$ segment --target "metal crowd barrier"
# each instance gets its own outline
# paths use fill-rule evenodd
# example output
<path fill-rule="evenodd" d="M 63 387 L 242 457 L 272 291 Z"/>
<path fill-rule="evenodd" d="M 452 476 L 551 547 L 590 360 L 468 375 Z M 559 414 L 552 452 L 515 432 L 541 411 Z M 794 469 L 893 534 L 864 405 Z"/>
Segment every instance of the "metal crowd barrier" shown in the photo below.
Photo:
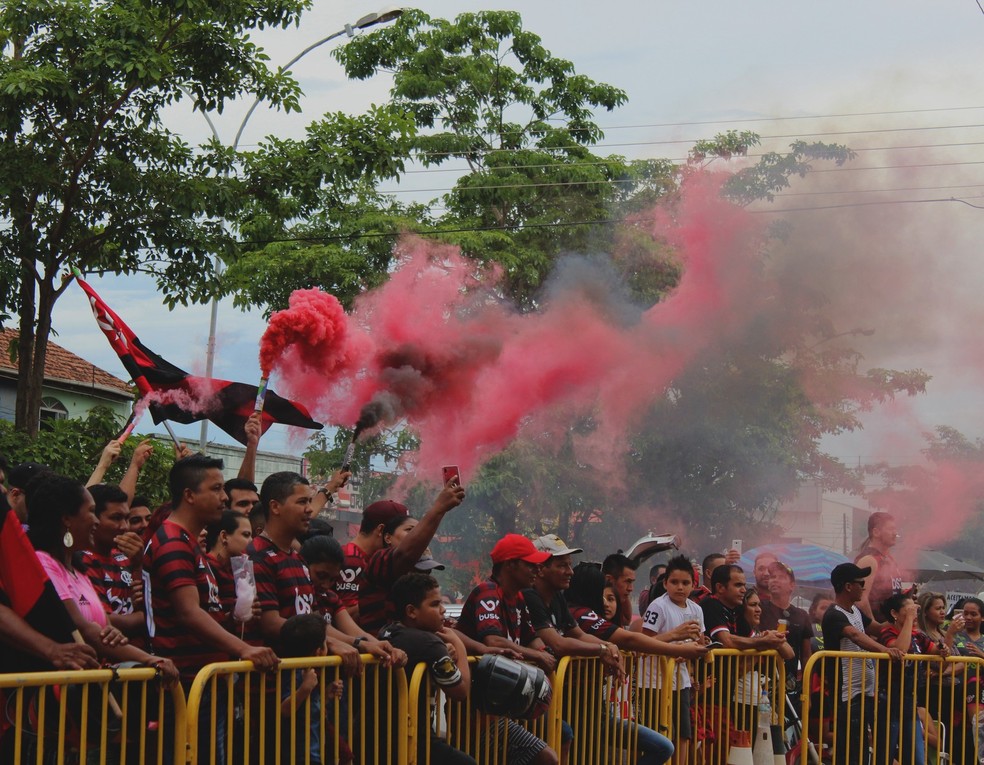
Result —
<path fill-rule="evenodd" d="M 193 765 L 295 765 L 346 761 L 350 751 L 355 764 L 407 762 L 407 739 L 401 722 L 407 719 L 407 685 L 404 670 L 382 668 L 372 656 L 362 655 L 363 669 L 361 676 L 344 678 L 338 656 L 283 659 L 275 672 L 255 671 L 249 661 L 209 664 L 199 672 L 189 692 L 187 709 L 189 762 Z M 313 669 L 318 675 L 317 687 L 309 699 L 297 704 L 296 694 L 307 669 Z M 330 699 L 327 688 L 334 680 L 341 680 L 344 688 L 341 699 Z"/>
<path fill-rule="evenodd" d="M 507 720 L 476 712 L 471 699 L 456 703 L 434 691 L 425 666 L 418 666 L 409 674 L 380 667 L 372 657 L 363 656 L 363 675 L 344 679 L 337 656 L 283 660 L 277 672 L 257 672 L 248 661 L 213 664 L 201 669 L 186 698 L 179 688 L 167 692 L 156 682 L 154 669 L 101 670 L 0 676 L 12 747 L 0 760 L 20 765 L 160 763 L 164 765 L 277 765 L 339 762 L 380 763 L 415 765 L 441 764 L 431 749 L 436 738 L 484 763 L 507 765 Z M 754 735 L 763 694 L 769 701 L 773 726 L 784 727 L 784 667 L 776 652 L 741 652 L 718 649 L 707 660 L 689 663 L 694 686 L 692 746 L 679 750 L 683 708 L 675 687 L 682 665 L 665 657 L 625 654 L 627 675 L 623 683 L 613 679 L 596 658 L 562 658 L 552 679 L 553 699 L 548 711 L 537 720 L 520 724 L 560 753 L 564 722 L 575 731 L 568 760 L 603 765 L 630 765 L 638 760 L 640 725 L 668 736 L 678 747 L 678 762 L 696 765 L 725 765 L 731 746 L 741 745 L 741 731 Z M 965 685 L 976 683 L 981 671 L 978 661 L 949 661 Z M 318 683 L 310 699 L 298 703 L 296 695 L 307 669 L 316 672 Z M 340 700 L 332 699 L 327 689 L 338 679 L 344 687 Z M 974 761 L 958 757 L 951 737 L 946 752 L 954 763 Z M 804 696 L 804 721 L 817 708 Z M 825 667 L 812 660 L 807 671 L 823 673 Z M 961 694 L 951 688 L 951 702 Z"/>
<path fill-rule="evenodd" d="M 799 760 L 802 765 L 817 763 L 879 765 L 956 765 L 978 763 L 984 754 L 984 698 L 981 693 L 984 662 L 975 658 L 907 654 L 901 662 L 881 653 L 825 651 L 813 655 L 805 668 L 802 701 L 802 720 L 811 745 L 801 742 Z"/>
<path fill-rule="evenodd" d="M 170 691 L 157 682 L 156 670 L 149 668 L 28 673 L 0 675 L 0 695 L 3 701 L 4 752 L 0 752 L 0 761 L 12 765 L 135 765 L 184 762 L 185 742 L 185 698 L 179 686 Z"/>

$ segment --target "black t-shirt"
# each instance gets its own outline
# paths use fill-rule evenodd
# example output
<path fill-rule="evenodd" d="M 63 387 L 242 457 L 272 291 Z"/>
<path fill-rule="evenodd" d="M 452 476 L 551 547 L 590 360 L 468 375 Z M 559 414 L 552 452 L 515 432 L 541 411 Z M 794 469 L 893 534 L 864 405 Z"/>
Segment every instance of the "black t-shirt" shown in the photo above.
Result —
<path fill-rule="evenodd" d="M 400 622 L 394 622 L 385 626 L 379 633 L 379 639 L 388 641 L 395 647 L 403 650 L 407 653 L 408 659 L 405 669 L 408 683 L 411 679 L 415 668 L 422 663 L 426 665 L 433 689 L 457 686 L 462 680 L 460 670 L 449 654 L 448 647 L 437 634 L 407 626 Z M 418 710 L 418 731 L 430 731 L 430 704 L 421 704 Z M 425 738 L 421 736 L 419 744 L 423 745 Z"/>
<path fill-rule="evenodd" d="M 808 613 L 802 609 L 791 605 L 785 609 L 780 608 L 771 602 L 763 602 L 760 630 L 777 630 L 779 619 L 785 619 L 787 623 L 786 638 L 794 653 L 794 657 L 786 661 L 786 668 L 787 680 L 795 678 L 798 666 L 802 658 L 803 642 L 812 638 L 812 624 Z"/>
<path fill-rule="evenodd" d="M 450 656 L 447 645 L 437 634 L 407 626 L 400 622 L 394 622 L 385 626 L 380 632 L 379 639 L 388 641 L 394 646 L 405 651 L 408 657 L 406 668 L 408 680 L 416 666 L 421 663 L 426 664 L 431 679 L 438 687 L 448 687 L 457 685 L 461 680 L 461 675 L 457 666 Z"/>
<path fill-rule="evenodd" d="M 551 627 L 564 636 L 571 630 L 578 626 L 570 611 L 563 593 L 555 593 L 548 605 L 540 593 L 534 588 L 530 588 L 523 591 L 523 596 L 529 612 L 534 632 Z"/>
<path fill-rule="evenodd" d="M 718 640 L 719 636 L 715 637 L 717 633 L 724 631 L 736 636 L 747 637 L 751 636 L 750 630 L 745 626 L 740 625 L 735 611 L 728 607 L 714 595 L 703 599 L 699 604 L 704 614 L 705 632 L 711 640 Z"/>

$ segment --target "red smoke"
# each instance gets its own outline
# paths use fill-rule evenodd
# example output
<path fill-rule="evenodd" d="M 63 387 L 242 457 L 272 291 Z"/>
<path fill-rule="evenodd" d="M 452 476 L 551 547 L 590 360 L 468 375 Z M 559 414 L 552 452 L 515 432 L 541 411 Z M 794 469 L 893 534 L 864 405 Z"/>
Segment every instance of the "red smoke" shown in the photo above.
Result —
<path fill-rule="evenodd" d="M 634 225 L 673 246 L 686 265 L 682 281 L 672 296 L 631 321 L 620 318 L 621 296 L 599 286 L 597 268 L 578 270 L 548 292 L 539 311 L 519 315 L 495 296 L 495 274 L 477 272 L 475 262 L 462 258 L 455 248 L 409 239 L 402 243 L 399 265 L 386 284 L 358 299 L 349 322 L 362 330 L 352 332 L 336 300 L 311 289 L 293 294 L 290 309 L 274 314 L 261 351 L 264 370 L 276 369 L 291 396 L 300 398 L 320 419 L 347 426 L 378 416 L 386 425 L 405 420 L 421 438 L 420 452 L 412 459 L 420 476 L 435 476 L 441 464 L 458 464 L 466 478 L 486 459 L 508 445 L 525 426 L 550 415 L 556 409 L 592 411 L 600 425 L 595 439 L 613 444 L 639 409 L 663 393 L 668 383 L 696 356 L 742 329 L 755 312 L 756 296 L 748 296 L 761 246 L 762 222 L 719 197 L 719 177 L 701 175 L 690 179 L 674 207 L 637 220 Z"/>
<path fill-rule="evenodd" d="M 324 383 L 341 375 L 355 372 L 357 364 L 371 352 L 372 342 L 362 333 L 349 327 L 349 319 L 336 297 L 316 289 L 296 290 L 289 299 L 289 307 L 272 315 L 260 343 L 260 364 L 263 377 L 269 377 L 273 371 L 279 372 L 291 398 L 297 398 L 307 405 L 316 403 L 324 392 Z"/>

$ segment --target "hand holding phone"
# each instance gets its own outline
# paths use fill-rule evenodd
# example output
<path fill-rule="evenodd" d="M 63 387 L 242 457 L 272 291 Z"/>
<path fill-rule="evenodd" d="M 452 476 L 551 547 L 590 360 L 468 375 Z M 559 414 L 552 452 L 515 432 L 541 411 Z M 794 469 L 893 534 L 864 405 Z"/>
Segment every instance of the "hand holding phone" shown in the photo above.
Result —
<path fill-rule="evenodd" d="M 456 466 L 446 466 L 442 468 L 443 480 L 444 485 L 448 485 L 453 479 L 457 485 L 460 485 L 460 477 L 459 468 Z"/>

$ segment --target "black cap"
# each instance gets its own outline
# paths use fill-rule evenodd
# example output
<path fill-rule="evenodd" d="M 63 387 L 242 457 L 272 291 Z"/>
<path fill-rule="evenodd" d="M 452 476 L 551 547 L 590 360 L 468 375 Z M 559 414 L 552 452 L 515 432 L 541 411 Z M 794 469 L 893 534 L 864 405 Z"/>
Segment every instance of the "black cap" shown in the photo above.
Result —
<path fill-rule="evenodd" d="M 836 590 L 840 589 L 849 582 L 867 578 L 872 572 L 871 567 L 862 568 L 853 563 L 845 563 L 837 565 L 831 572 L 830 577 L 831 583 Z"/>
<path fill-rule="evenodd" d="M 44 473 L 50 472 L 50 468 L 42 464 L 31 462 L 26 462 L 17 465 L 10 470 L 7 476 L 8 484 L 12 487 L 23 490 L 33 478 Z"/>

